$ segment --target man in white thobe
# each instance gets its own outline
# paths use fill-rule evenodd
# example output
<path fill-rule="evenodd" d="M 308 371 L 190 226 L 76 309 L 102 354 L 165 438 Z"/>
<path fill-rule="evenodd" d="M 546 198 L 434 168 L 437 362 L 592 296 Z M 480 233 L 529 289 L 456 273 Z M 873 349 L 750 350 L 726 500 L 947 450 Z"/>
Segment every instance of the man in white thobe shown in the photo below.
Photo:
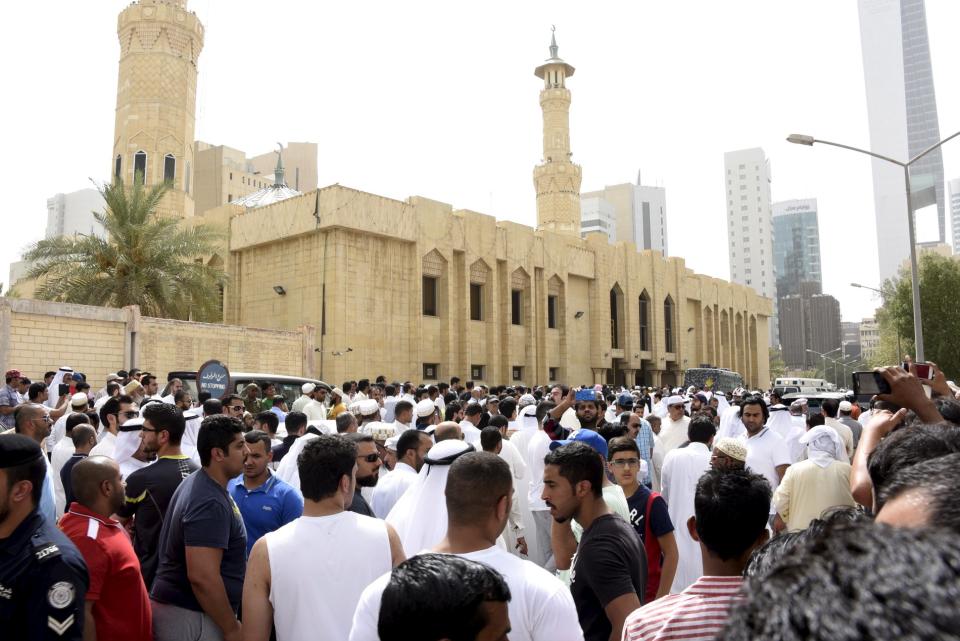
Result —
<path fill-rule="evenodd" d="M 392 471 L 381 479 L 373 492 L 371 507 L 377 517 L 382 519 L 387 517 L 393 507 L 415 481 L 420 470 L 423 466 L 426 453 L 433 444 L 428 435 L 421 431 L 407 429 L 398 437 L 396 448 L 397 461 Z"/>
<path fill-rule="evenodd" d="M 691 420 L 688 432 L 690 442 L 686 447 L 673 449 L 664 458 L 661 482 L 662 487 L 661 494 L 667 503 L 669 516 L 675 528 L 674 532 L 679 554 L 678 565 L 670 593 L 680 593 L 704 574 L 699 542 L 693 540 L 686 525 L 695 512 L 694 502 L 696 487 L 701 476 L 710 469 L 711 445 L 716 431 L 710 416 L 698 415 Z"/>
<path fill-rule="evenodd" d="M 668 411 L 668 415 L 662 419 L 659 436 L 666 454 L 678 447 L 688 440 L 687 430 L 691 419 L 684 414 L 685 402 L 682 396 L 676 395 L 667 398 L 665 402 Z"/>

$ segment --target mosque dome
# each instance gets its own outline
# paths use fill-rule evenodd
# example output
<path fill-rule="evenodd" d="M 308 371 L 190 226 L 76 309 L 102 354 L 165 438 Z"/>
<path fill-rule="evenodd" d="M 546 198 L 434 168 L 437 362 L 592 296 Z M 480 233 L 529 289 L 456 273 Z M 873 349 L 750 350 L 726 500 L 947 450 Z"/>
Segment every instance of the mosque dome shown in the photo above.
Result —
<path fill-rule="evenodd" d="M 301 195 L 302 193 L 286 185 L 282 160 L 282 144 L 277 152 L 278 158 L 273 184 L 241 197 L 234 200 L 229 204 L 240 205 L 248 209 L 258 208 Z"/>

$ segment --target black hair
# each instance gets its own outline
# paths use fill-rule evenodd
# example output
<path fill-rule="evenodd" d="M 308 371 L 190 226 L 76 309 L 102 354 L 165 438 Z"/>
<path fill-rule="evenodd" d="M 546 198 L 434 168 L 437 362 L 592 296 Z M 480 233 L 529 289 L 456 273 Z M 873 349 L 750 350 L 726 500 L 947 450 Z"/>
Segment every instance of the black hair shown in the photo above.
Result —
<path fill-rule="evenodd" d="M 346 439 L 351 442 L 357 445 L 367 442 L 372 443 L 376 442 L 373 436 L 369 434 L 356 432 L 354 433 L 350 433 L 342 434 L 341 437 Z"/>
<path fill-rule="evenodd" d="M 67 416 L 65 423 L 65 433 L 69 435 L 77 425 L 85 424 L 89 424 L 89 418 L 86 413 L 78 412 L 74 412 Z"/>
<path fill-rule="evenodd" d="M 157 376 L 150 374 L 142 376 L 140 380 L 140 384 L 145 387 L 152 382 L 157 380 Z"/>
<path fill-rule="evenodd" d="M 218 414 L 203 419 L 197 437 L 197 448 L 202 467 L 208 467 L 212 460 L 212 450 L 216 448 L 226 452 L 233 441 L 236 434 L 243 434 L 243 423 L 236 418 Z"/>
<path fill-rule="evenodd" d="M 257 414 L 255 417 L 256 422 L 267 426 L 267 430 L 272 434 L 277 432 L 279 425 L 279 416 L 275 413 L 271 411 L 264 411 Z"/>
<path fill-rule="evenodd" d="M 206 391 L 199 391 L 198 393 L 197 400 L 201 405 L 205 404 L 207 400 L 210 400 L 211 396 L 210 392 Z"/>
<path fill-rule="evenodd" d="M 247 444 L 252 445 L 259 442 L 264 443 L 267 454 L 271 453 L 272 447 L 272 441 L 269 434 L 261 430 L 255 429 L 245 433 L 244 438 Z"/>
<path fill-rule="evenodd" d="M 44 379 L 48 378 L 49 377 L 56 376 L 57 371 L 48 371 L 44 373 Z"/>
<path fill-rule="evenodd" d="M 512 474 L 505 460 L 489 451 L 482 452 L 470 452 L 456 459 L 450 468 L 445 488 L 445 497 L 449 521 L 455 524 L 466 525 L 475 524 L 485 519 L 503 496 L 512 496 Z"/>
<path fill-rule="evenodd" d="M 573 486 L 582 481 L 590 482 L 594 496 L 598 498 L 602 496 L 602 486 L 604 475 L 604 465 L 596 450 L 583 442 L 575 441 L 550 451 L 545 457 L 544 461 L 545 465 L 556 465 L 559 469 L 559 474 Z"/>
<path fill-rule="evenodd" d="M 190 392 L 186 389 L 181 389 L 174 393 L 174 402 L 177 403 L 182 402 L 186 398 L 190 398 Z"/>
<path fill-rule="evenodd" d="M 889 501 L 909 492 L 917 492 L 929 513 L 929 522 L 931 526 L 950 528 L 956 533 L 960 533 L 960 499 L 956 496 L 957 488 L 960 484 L 960 453 L 954 453 L 921 462 L 901 470 L 893 476 L 878 494 L 876 501 L 878 509 Z"/>
<path fill-rule="evenodd" d="M 303 427 L 307 425 L 307 417 L 305 413 L 297 411 L 291 411 L 286 415 L 285 422 L 285 427 L 288 435 L 292 435 L 299 431 Z"/>
<path fill-rule="evenodd" d="M 509 420 L 517 411 L 517 402 L 512 398 L 506 398 L 499 403 L 498 410 L 499 414 L 502 415 Z"/>
<path fill-rule="evenodd" d="M 396 417 L 397 414 L 413 410 L 413 404 L 408 401 L 404 400 L 400 400 L 395 404 L 394 409 L 394 416 Z"/>
<path fill-rule="evenodd" d="M 953 453 L 960 452 L 960 427 L 945 423 L 930 425 L 915 425 L 895 430 L 881 441 L 867 459 L 867 467 L 878 502 L 876 506 L 878 510 L 883 505 L 879 501 L 884 492 L 884 486 L 900 470 L 927 460 Z"/>
<path fill-rule="evenodd" d="M 825 416 L 819 413 L 817 414 L 809 415 L 806 420 L 808 430 L 816 427 L 825 425 Z"/>
<path fill-rule="evenodd" d="M 490 427 L 494 427 L 498 429 L 505 428 L 509 426 L 509 422 L 507 418 L 502 415 L 498 414 L 489 418 L 488 425 Z"/>
<path fill-rule="evenodd" d="M 446 404 L 444 417 L 446 421 L 452 420 L 456 413 L 461 410 L 461 405 L 457 402 Z"/>
<path fill-rule="evenodd" d="M 511 597 L 507 583 L 497 571 L 483 564 L 453 555 L 428 553 L 414 556 L 394 568 L 382 595 L 378 623 L 378 635 L 381 641 L 408 641 L 413 630 L 420 641 L 438 641 L 443 638 L 452 641 L 473 641 L 488 622 L 481 606 L 485 601 L 508 602 Z"/>
<path fill-rule="evenodd" d="M 159 431 L 166 431 L 168 434 L 168 439 L 171 445 L 180 445 L 185 429 L 186 421 L 181 410 L 173 405 L 162 403 L 153 403 L 144 408 L 142 415 L 144 419 L 149 420 L 155 429 Z"/>
<path fill-rule="evenodd" d="M 768 541 L 753 552 L 743 572 L 743 577 L 761 579 L 786 556 L 804 544 L 810 536 L 810 530 L 798 530 L 794 531 L 783 532 Z"/>
<path fill-rule="evenodd" d="M 626 424 L 621 421 L 611 423 L 605 422 L 595 430 L 608 442 L 612 439 L 625 436 L 627 432 Z"/>
<path fill-rule="evenodd" d="M 397 442 L 396 451 L 398 459 L 404 457 L 409 450 L 417 450 L 421 444 L 421 434 L 425 434 L 424 432 L 413 430 L 407 430 L 402 433 Z"/>
<path fill-rule="evenodd" d="M 748 580 L 743 591 L 744 600 L 730 610 L 726 627 L 717 638 L 721 641 L 776 641 L 897 638 L 918 641 L 956 639 L 960 624 L 960 610 L 956 606 L 960 593 L 960 550 L 954 532 L 920 528 L 894 528 L 878 524 L 837 526 L 782 559 L 760 578 Z"/>
<path fill-rule="evenodd" d="M 483 408 L 480 407 L 479 403 L 468 403 L 464 411 L 465 415 L 470 416 L 474 416 L 479 414 L 483 412 Z"/>
<path fill-rule="evenodd" d="M 711 470 L 702 475 L 697 484 L 694 501 L 697 532 L 700 540 L 710 553 L 725 561 L 740 557 L 754 544 L 765 531 L 769 515 L 771 496 L 770 484 L 765 477 L 742 470 Z"/>
<path fill-rule="evenodd" d="M 689 422 L 687 430 L 687 435 L 690 442 L 708 443 L 716 434 L 716 427 L 713 422 L 712 418 L 703 414 L 695 414 Z"/>
<path fill-rule="evenodd" d="M 480 441 L 482 449 L 486 452 L 494 452 L 497 446 L 502 442 L 503 438 L 498 428 L 489 426 L 482 429 L 480 435 Z"/>
<path fill-rule="evenodd" d="M 622 436 L 611 439 L 608 443 L 607 461 L 612 460 L 614 454 L 625 451 L 636 453 L 639 459 L 639 448 L 635 440 L 626 436 Z"/>
<path fill-rule="evenodd" d="M 22 481 L 30 481 L 32 485 L 31 494 L 32 503 L 34 508 L 38 507 L 42 499 L 44 479 L 47 474 L 47 464 L 44 457 L 40 455 L 34 460 L 4 469 L 7 480 L 7 492 L 15 484 Z M 23 439 L 29 439 L 29 437 L 18 434 L 5 435 L 0 438 Z"/>
<path fill-rule="evenodd" d="M 47 389 L 47 385 L 41 382 L 37 382 L 31 384 L 28 388 L 28 399 L 32 402 L 42 394 Z"/>
<path fill-rule="evenodd" d="M 765 424 L 769 418 L 769 410 L 765 401 L 760 395 L 753 394 L 745 396 L 741 401 L 740 405 L 741 409 L 741 415 L 744 407 L 748 405 L 759 405 L 764 419 Z"/>
<path fill-rule="evenodd" d="M 302 496 L 306 499 L 319 501 L 334 494 L 338 489 L 342 476 L 351 476 L 356 463 L 357 447 L 353 442 L 340 436 L 321 435 L 307 443 L 297 458 Z"/>
<path fill-rule="evenodd" d="M 337 431 L 339 433 L 346 433 L 349 428 L 356 420 L 353 414 L 349 412 L 342 412 L 337 416 L 335 420 Z"/>
<path fill-rule="evenodd" d="M 933 401 L 939 413 L 944 420 L 949 423 L 960 426 L 960 402 L 948 397 L 936 397 Z"/>
<path fill-rule="evenodd" d="M 836 418 L 839 410 L 839 400 L 832 398 L 826 398 L 821 403 L 821 413 L 830 418 Z"/>
<path fill-rule="evenodd" d="M 556 403 L 549 400 L 540 402 L 536 407 L 535 416 L 537 420 L 541 425 L 548 413 L 556 407 Z M 501 403 L 501 414 L 502 410 L 503 403 Z"/>
<path fill-rule="evenodd" d="M 221 414 L 223 413 L 223 403 L 218 399 L 210 398 L 202 402 L 203 412 L 205 416 L 209 416 Z"/>

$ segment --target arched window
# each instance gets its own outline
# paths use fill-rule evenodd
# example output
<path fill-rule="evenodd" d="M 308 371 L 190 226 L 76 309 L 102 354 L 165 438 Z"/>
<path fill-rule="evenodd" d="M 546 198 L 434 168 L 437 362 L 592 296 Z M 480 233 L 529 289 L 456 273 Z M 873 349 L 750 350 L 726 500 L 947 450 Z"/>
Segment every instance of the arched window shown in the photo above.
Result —
<path fill-rule="evenodd" d="M 171 154 L 167 154 L 164 158 L 164 172 L 163 181 L 171 184 L 174 182 L 175 174 L 175 168 L 176 162 L 175 157 Z"/>
<path fill-rule="evenodd" d="M 134 159 L 134 183 L 145 184 L 147 157 L 146 152 L 142 151 L 135 152 Z"/>
<path fill-rule="evenodd" d="M 673 329 L 674 321 L 673 317 L 674 313 L 674 304 L 671 297 L 668 295 L 664 301 L 664 327 L 665 351 L 669 353 L 674 352 L 674 333 Z"/>
<path fill-rule="evenodd" d="M 122 179 L 122 155 L 117 155 L 115 160 L 114 175 L 116 179 Z"/>
<path fill-rule="evenodd" d="M 650 351 L 649 330 L 650 325 L 649 320 L 650 297 L 645 290 L 641 294 L 639 300 L 639 316 L 640 338 L 640 349 L 646 351 Z"/>

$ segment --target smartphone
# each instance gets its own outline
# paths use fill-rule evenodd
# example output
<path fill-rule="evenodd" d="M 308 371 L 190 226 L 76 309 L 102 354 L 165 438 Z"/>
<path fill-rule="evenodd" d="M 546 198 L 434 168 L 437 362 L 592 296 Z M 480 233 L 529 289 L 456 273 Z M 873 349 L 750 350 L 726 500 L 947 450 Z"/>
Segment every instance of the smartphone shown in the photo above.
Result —
<path fill-rule="evenodd" d="M 596 392 L 591 389 L 586 389 L 584 390 L 580 390 L 576 392 L 575 399 L 577 402 L 584 401 L 596 401 Z"/>
<path fill-rule="evenodd" d="M 922 380 L 933 380 L 934 374 L 932 366 L 926 363 L 914 363 L 914 372 L 917 377 Z"/>
<path fill-rule="evenodd" d="M 61 397 L 67 395 L 69 392 L 69 385 L 67 384 L 59 384 L 58 390 L 60 398 Z"/>
<path fill-rule="evenodd" d="M 865 372 L 854 372 L 852 375 L 853 391 L 859 397 L 871 397 L 880 394 L 889 394 L 891 390 L 889 384 L 880 372 L 870 371 Z"/>

